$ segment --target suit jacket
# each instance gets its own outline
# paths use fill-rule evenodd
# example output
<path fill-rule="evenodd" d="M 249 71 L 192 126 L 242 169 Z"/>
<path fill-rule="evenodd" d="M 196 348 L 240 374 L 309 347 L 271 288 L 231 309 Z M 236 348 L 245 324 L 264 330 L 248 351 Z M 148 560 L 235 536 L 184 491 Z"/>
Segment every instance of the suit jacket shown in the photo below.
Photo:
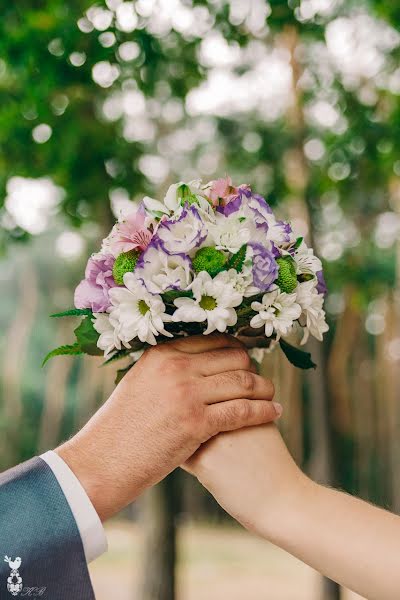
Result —
<path fill-rule="evenodd" d="M 38 597 L 47 600 L 95 600 L 89 575 L 82 542 L 77 526 L 69 505 L 55 476 L 49 466 L 40 458 L 36 457 L 18 466 L 0 474 L 0 600 L 9 600 L 20 597 Z"/>

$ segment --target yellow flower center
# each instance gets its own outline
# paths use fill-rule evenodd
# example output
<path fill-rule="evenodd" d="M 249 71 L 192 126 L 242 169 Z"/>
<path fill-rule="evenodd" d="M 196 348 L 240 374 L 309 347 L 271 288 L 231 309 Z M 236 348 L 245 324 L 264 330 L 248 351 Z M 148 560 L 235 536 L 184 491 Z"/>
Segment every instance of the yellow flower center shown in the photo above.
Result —
<path fill-rule="evenodd" d="M 139 312 L 144 316 L 150 309 L 150 308 L 144 300 L 140 300 L 138 304 Z"/>
<path fill-rule="evenodd" d="M 210 296 L 204 295 L 201 299 L 199 303 L 199 306 L 203 309 L 209 311 L 214 310 L 217 306 L 217 304 L 216 299 Z"/>

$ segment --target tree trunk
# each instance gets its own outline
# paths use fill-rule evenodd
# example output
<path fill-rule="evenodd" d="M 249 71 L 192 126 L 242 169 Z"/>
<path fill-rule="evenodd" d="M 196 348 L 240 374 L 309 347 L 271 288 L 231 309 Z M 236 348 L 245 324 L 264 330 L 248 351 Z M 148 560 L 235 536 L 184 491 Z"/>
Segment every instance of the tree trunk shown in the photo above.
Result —
<path fill-rule="evenodd" d="M 16 310 L 15 315 L 7 332 L 4 346 L 6 350 L 3 360 L 3 373 L 1 391 L 2 403 L 0 417 L 0 470 L 4 469 L 14 463 L 17 452 L 18 429 L 21 425 L 21 420 L 23 416 L 23 404 L 21 382 L 21 371 L 23 367 L 38 304 L 38 285 L 36 272 L 34 266 L 28 261 L 23 265 L 18 264 L 19 275 L 18 280 L 19 295 L 16 299 Z"/>
<path fill-rule="evenodd" d="M 301 204 L 309 229 L 309 242 L 314 247 L 310 200 L 308 192 L 310 175 L 308 164 L 304 151 L 304 145 L 307 135 L 303 107 L 303 97 L 300 82 L 302 74 L 302 67 L 298 60 L 299 34 L 296 26 L 289 26 L 284 29 L 278 41 L 289 54 L 292 73 L 292 102 L 287 112 L 287 122 L 294 135 L 294 141 L 292 149 L 286 153 L 286 175 L 288 186 L 296 199 Z M 311 340 L 309 345 L 318 366 L 316 371 L 307 373 L 309 386 L 311 421 L 312 449 L 313 455 L 310 466 L 311 475 L 323 484 L 331 485 L 335 482 L 332 443 L 332 430 L 329 411 L 329 393 L 327 367 L 327 362 L 323 346 L 315 340 Z M 324 577 L 322 600 L 340 600 L 340 586 Z"/>
<path fill-rule="evenodd" d="M 175 573 L 177 549 L 176 545 L 178 497 L 177 491 L 179 478 L 179 474 L 176 470 L 160 483 L 146 493 L 142 507 L 141 513 L 145 539 L 144 544 L 142 575 L 138 597 L 142 600 L 176 600 L 176 580 Z"/>

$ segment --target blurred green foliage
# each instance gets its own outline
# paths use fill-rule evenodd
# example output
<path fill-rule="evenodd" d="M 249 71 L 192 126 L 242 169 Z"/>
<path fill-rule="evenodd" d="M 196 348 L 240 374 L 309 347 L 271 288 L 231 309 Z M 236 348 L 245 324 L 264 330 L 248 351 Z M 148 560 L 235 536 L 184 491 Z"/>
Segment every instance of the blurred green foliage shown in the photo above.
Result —
<path fill-rule="evenodd" d="M 88 221 L 110 225 L 108 193 L 118 187 L 135 196 L 154 193 L 159 186 L 140 165 L 142 155 L 166 156 L 169 170 L 168 181 L 182 177 L 182 157 L 164 150 L 170 133 L 179 130 L 190 137 L 196 125 L 215 128 L 214 140 L 199 136 L 185 155 L 186 164 L 201 176 L 201 159 L 212 147 L 216 150 L 215 173 L 207 166 L 207 174 L 230 172 L 238 179 L 251 182 L 275 204 L 300 193 L 288 176 L 288 152 L 302 151 L 309 140 L 318 140 L 324 150 L 319 159 L 305 157 L 307 174 L 304 193 L 312 218 L 316 237 L 324 244 L 329 223 L 320 218 L 326 203 L 337 202 L 343 216 L 336 228 L 352 223 L 361 240 L 354 244 L 345 243 L 338 260 L 329 260 L 329 279 L 334 287 L 367 279 L 365 302 L 394 280 L 393 247 L 377 248 L 372 239 L 376 216 L 390 209 L 388 184 L 399 170 L 400 108 L 396 91 L 390 90 L 389 79 L 395 77 L 400 51 L 395 30 L 385 30 L 398 22 L 397 7 L 386 2 L 331 2 L 330 10 L 307 12 L 307 1 L 276 1 L 255 3 L 266 23 L 253 23 L 243 7 L 236 17 L 233 1 L 178 1 L 173 10 L 192 11 L 195 16 L 191 29 L 170 25 L 156 32 L 153 26 L 157 3 L 150 3 L 154 10 L 143 10 L 143 3 L 123 3 L 138 8 L 137 26 L 122 28 L 116 17 L 119 2 L 87 2 L 48 0 L 38 4 L 27 1 L 5 4 L 0 25 L 0 198 L 5 198 L 7 181 L 14 175 L 30 177 L 49 176 L 66 191 L 61 207 L 74 226 Z M 254 66 L 251 57 L 255 42 L 264 45 L 267 53 L 279 48 L 288 54 L 293 43 L 292 67 L 300 71 L 292 102 L 299 104 L 297 117 L 287 118 L 291 109 L 278 111 L 275 119 L 249 102 L 249 109 L 199 115 L 187 110 L 187 95 L 209 76 L 215 65 L 201 58 L 205 38 L 218 32 L 233 51 L 237 47 L 251 52 L 231 67 L 234 74 L 245 76 Z M 381 61 L 377 69 L 355 71 L 350 77 L 347 62 L 344 69 L 328 54 L 327 29 L 341 19 L 354 19 L 363 14 L 382 27 L 383 40 L 393 38 L 386 43 L 376 41 L 377 32 L 371 32 L 371 59 Z M 111 117 L 105 114 L 104 102 L 129 89 L 140 91 L 146 104 L 146 114 L 155 132 L 141 141 L 126 134 L 125 118 L 130 106 L 116 109 Z M 337 113 L 337 126 L 329 126 L 309 116 L 313 106 L 322 102 Z M 94 66 L 105 63 L 117 68 L 115 80 L 105 88 L 93 79 Z M 37 143 L 31 134 L 38 124 L 51 126 L 51 138 L 44 143 Z M 10 238 L 27 238 L 26 232 L 18 226 L 2 229 L 3 245 Z M 138 45 L 132 59 L 121 58 L 120 47 L 127 41 Z M 177 117 L 165 118 L 161 109 L 167 104 L 176 108 Z M 104 22 L 96 21 L 94 9 L 108 11 Z M 197 14 L 208 26 L 196 30 Z M 244 93 L 233 85 L 230 94 Z M 365 31 L 359 44 L 365 44 Z"/>

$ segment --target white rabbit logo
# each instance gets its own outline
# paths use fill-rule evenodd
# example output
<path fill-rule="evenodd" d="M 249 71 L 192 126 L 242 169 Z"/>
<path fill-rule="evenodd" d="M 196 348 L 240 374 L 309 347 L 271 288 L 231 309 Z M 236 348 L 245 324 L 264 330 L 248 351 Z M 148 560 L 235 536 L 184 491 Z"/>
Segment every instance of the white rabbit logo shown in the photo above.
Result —
<path fill-rule="evenodd" d="M 19 573 L 19 569 L 22 561 L 20 557 L 16 557 L 14 561 L 6 555 L 3 560 L 8 563 L 11 570 L 10 574 L 7 580 L 7 588 L 11 595 L 16 596 L 22 591 L 23 586 L 21 577 Z"/>

